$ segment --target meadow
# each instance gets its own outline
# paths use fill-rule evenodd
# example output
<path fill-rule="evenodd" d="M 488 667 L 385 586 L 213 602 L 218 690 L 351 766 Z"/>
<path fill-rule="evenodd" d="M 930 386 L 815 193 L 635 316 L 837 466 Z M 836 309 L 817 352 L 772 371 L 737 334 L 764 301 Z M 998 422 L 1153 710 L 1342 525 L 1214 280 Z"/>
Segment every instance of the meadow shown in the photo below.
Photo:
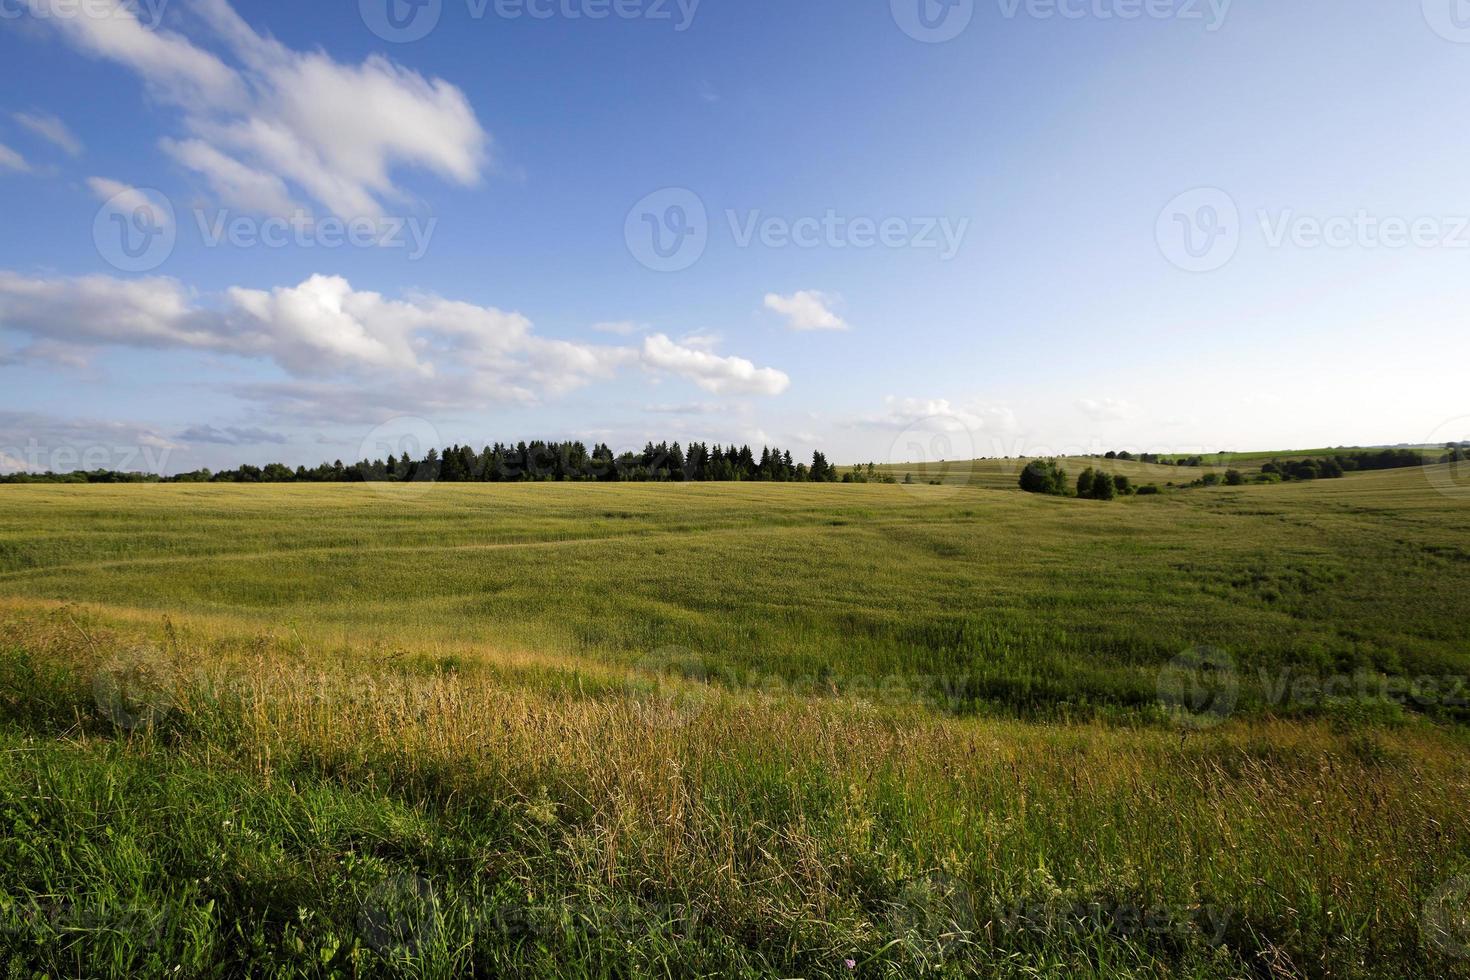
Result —
<path fill-rule="evenodd" d="M 1470 504 L 1447 467 L 1359 473 L 1334 481 L 1188 489 L 1106 503 L 1019 493 L 1014 460 L 950 466 L 941 485 L 683 484 L 0 486 L 0 963 L 11 975 L 330 976 L 561 976 L 1470 977 Z M 1144 483 L 1195 478 L 1201 469 L 1104 462 Z"/>

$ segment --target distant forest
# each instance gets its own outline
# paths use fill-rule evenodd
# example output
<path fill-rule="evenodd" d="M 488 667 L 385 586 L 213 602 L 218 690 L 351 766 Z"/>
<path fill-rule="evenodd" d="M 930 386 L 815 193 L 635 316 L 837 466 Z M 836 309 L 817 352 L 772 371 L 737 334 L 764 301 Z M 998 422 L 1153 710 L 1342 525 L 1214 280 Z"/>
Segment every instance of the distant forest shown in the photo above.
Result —
<path fill-rule="evenodd" d="M 452 446 L 442 452 L 432 448 L 419 460 L 407 454 L 346 464 L 339 460 L 310 468 L 273 463 L 264 466 L 244 465 L 217 473 L 204 469 L 172 476 L 106 470 L 0 475 L 0 484 L 63 483 L 206 483 L 515 482 L 567 481 L 588 482 L 748 482 L 893 483 L 896 478 L 873 463 L 839 470 L 820 451 L 814 452 L 810 464 L 795 462 L 790 451 L 764 447 L 758 459 L 749 446 L 666 443 L 648 443 L 641 453 L 627 452 L 617 455 L 604 443 L 589 450 L 581 442 L 536 442 L 492 445 L 478 452 L 469 446 Z M 1265 462 L 1257 479 L 1262 482 L 1340 477 L 1344 472 L 1416 466 L 1430 461 L 1419 450 L 1387 449 L 1292 461 Z M 1470 455 L 1470 443 L 1448 443 L 1440 462 L 1465 461 Z M 1169 463 L 1167 459 L 1149 454 L 1109 452 L 1106 459 Z M 1175 460 L 1173 465 L 1190 468 L 1204 465 L 1203 457 Z M 1199 483 L 1216 483 L 1222 478 L 1212 473 Z M 1033 492 L 1058 492 L 1048 485 Z"/>
<path fill-rule="evenodd" d="M 627 452 L 616 456 L 606 444 L 597 444 L 590 452 L 582 442 L 535 442 L 491 445 L 480 451 L 457 444 L 441 452 L 432 448 L 419 460 L 407 454 L 346 464 L 339 460 L 310 468 L 273 463 L 261 467 L 249 465 L 218 472 L 200 470 L 169 477 L 102 470 L 67 473 L 23 473 L 0 477 L 3 483 L 255 483 L 476 482 L 503 483 L 550 481 L 613 482 L 867 482 L 877 472 L 875 466 L 841 475 L 821 451 L 814 452 L 810 463 L 797 463 L 789 451 L 764 447 L 758 459 L 749 446 L 690 444 L 686 450 L 678 443 L 648 443 L 641 453 Z"/>

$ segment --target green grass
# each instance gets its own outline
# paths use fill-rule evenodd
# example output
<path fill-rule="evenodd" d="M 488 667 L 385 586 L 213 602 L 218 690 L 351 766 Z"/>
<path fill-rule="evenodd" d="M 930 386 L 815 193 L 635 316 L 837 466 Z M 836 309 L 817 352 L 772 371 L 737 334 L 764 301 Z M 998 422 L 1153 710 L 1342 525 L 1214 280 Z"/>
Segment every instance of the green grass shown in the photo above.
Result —
<path fill-rule="evenodd" d="M 1470 715 L 1450 684 L 1470 673 L 1470 507 L 1418 471 L 1382 471 L 1315 483 L 1213 488 L 1102 504 L 969 486 L 196 486 L 0 487 L 0 967 L 13 975 L 536 976 L 1470 976 L 1462 924 L 1441 901 L 1470 869 Z M 1160 701 L 1185 652 L 1201 648 L 1228 666 L 1229 695 L 1192 714 Z"/>

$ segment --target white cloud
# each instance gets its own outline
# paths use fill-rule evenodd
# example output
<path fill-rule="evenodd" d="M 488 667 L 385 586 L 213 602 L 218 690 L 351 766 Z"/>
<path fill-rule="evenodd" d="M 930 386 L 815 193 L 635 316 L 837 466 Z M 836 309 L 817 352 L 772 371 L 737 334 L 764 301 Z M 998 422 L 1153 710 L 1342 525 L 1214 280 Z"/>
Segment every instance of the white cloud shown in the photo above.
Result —
<path fill-rule="evenodd" d="M 91 177 L 87 179 L 87 186 L 99 200 L 110 204 L 121 214 L 145 212 L 155 226 L 162 227 L 171 224 L 172 217 L 167 210 L 159 206 L 145 193 L 139 189 L 115 180 L 99 177 Z"/>
<path fill-rule="evenodd" d="M 395 300 L 374 292 L 357 290 L 343 277 L 314 275 L 298 285 L 267 290 L 235 287 L 206 303 L 174 278 L 122 279 L 104 276 L 40 279 L 0 270 L 0 326 L 69 350 L 108 345 L 202 351 L 268 359 L 294 378 L 240 389 L 246 397 L 271 402 L 283 415 L 344 421 L 393 405 L 406 413 L 512 402 L 534 404 L 604 378 L 631 364 L 690 379 L 712 393 L 778 394 L 790 384 L 784 372 L 678 345 L 662 334 L 646 339 L 643 348 L 588 345 L 537 336 L 523 315 L 417 293 Z"/>
<path fill-rule="evenodd" d="M 1015 431 L 1017 422 L 1013 411 L 1009 407 L 976 403 L 957 405 L 946 399 L 902 398 L 889 396 L 884 399 L 884 410 L 878 414 L 861 417 L 853 423 L 856 427 L 898 430 L 920 428 L 936 430 L 1001 433 Z"/>
<path fill-rule="evenodd" d="M 787 318 L 789 328 L 798 331 L 834 330 L 846 330 L 850 326 L 830 308 L 839 299 L 817 291 L 799 291 L 790 296 L 784 296 L 773 293 L 765 295 L 765 307 Z"/>
<path fill-rule="evenodd" d="M 694 333 L 681 336 L 676 342 L 681 346 L 696 350 L 712 352 L 724 340 L 718 333 Z"/>
<path fill-rule="evenodd" d="M 27 0 L 33 16 L 59 29 L 73 45 L 90 55 L 119 63 L 141 74 L 154 97 L 196 112 L 224 106 L 244 107 L 249 101 L 245 84 L 237 72 L 225 65 L 220 59 L 173 32 L 145 27 L 125 3 L 114 1 L 110 7 L 103 2 L 91 4 L 86 16 L 77 16 L 72 0 Z"/>
<path fill-rule="evenodd" d="M 636 333 L 645 332 L 650 328 L 646 325 L 628 321 L 596 322 L 591 329 L 597 332 L 620 336 L 630 336 Z"/>
<path fill-rule="evenodd" d="M 22 155 L 3 144 L 0 144 L 0 170 L 10 170 L 22 173 L 30 173 L 30 168 Z"/>
<path fill-rule="evenodd" d="M 398 166 L 418 167 L 465 186 L 476 183 L 486 162 L 488 138 L 463 91 L 441 79 L 428 79 L 377 54 L 354 66 L 338 63 L 322 51 L 296 52 L 250 28 L 224 0 L 199 0 L 194 7 L 214 43 L 222 45 L 239 65 L 235 66 L 181 34 L 142 26 L 128 4 L 113 0 L 107 16 L 57 17 L 55 7 L 74 0 L 28 0 L 31 10 L 83 52 L 129 67 L 142 78 L 155 99 L 180 108 L 190 139 L 164 145 L 179 162 L 201 173 L 223 198 L 259 209 L 277 208 L 289 199 L 288 181 L 342 219 L 383 216 L 385 200 L 403 201 L 407 196 L 394 182 L 393 171 Z"/>
<path fill-rule="evenodd" d="M 645 338 L 642 351 L 642 361 L 648 368 L 681 376 L 714 394 L 744 394 L 779 395 L 789 387 L 790 379 L 784 372 L 771 368 L 759 368 L 744 358 L 719 356 L 707 351 L 681 346 L 662 333 Z"/>
<path fill-rule="evenodd" d="M 47 114 L 18 112 L 13 114 L 15 121 L 56 145 L 73 157 L 81 156 L 83 150 L 82 144 L 71 132 L 62 120 L 55 116 Z"/>
<path fill-rule="evenodd" d="M 161 148 L 183 166 L 204 176 L 222 205 L 273 215 L 289 215 L 298 210 L 284 181 L 277 176 L 245 165 L 201 140 L 196 139 L 181 141 L 165 139 L 160 142 Z"/>
<path fill-rule="evenodd" d="M 1095 422 L 1128 420 L 1136 416 L 1137 412 L 1133 405 L 1127 401 L 1113 398 L 1094 399 L 1084 398 L 1076 401 L 1075 405 L 1082 413 Z"/>

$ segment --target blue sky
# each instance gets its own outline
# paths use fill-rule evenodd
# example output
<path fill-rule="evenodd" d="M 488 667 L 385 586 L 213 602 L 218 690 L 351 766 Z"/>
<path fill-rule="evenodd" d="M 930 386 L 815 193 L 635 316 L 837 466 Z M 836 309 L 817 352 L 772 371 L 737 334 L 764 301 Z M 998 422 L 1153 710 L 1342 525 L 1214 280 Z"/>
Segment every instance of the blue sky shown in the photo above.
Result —
<path fill-rule="evenodd" d="M 699 0 L 390 0 L 326 4 L 208 0 L 0 0 L 0 51 L 8 82 L 0 104 L 0 469 L 85 462 L 174 471 L 246 461 L 352 459 L 387 435 L 451 442 L 574 436 L 629 448 L 652 438 L 770 443 L 849 461 L 1133 448 L 1185 451 L 1400 442 L 1470 437 L 1464 388 L 1453 369 L 1470 351 L 1461 295 L 1470 261 L 1470 137 L 1461 123 L 1470 61 L 1470 13 L 1453 0 L 1272 3 L 1217 0 Z"/>

